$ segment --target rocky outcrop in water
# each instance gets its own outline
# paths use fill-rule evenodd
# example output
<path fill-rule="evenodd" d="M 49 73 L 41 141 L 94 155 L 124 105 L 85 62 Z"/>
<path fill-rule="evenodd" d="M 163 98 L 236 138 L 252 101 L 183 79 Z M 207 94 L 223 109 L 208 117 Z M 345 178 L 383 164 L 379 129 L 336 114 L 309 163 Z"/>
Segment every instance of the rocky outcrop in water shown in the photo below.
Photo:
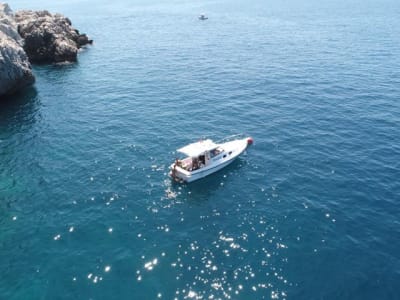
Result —
<path fill-rule="evenodd" d="M 11 94 L 18 90 L 30 85 L 34 83 L 35 79 L 32 73 L 32 69 L 27 56 L 22 46 L 23 45 L 23 41 L 17 31 L 17 26 L 13 18 L 12 12 L 8 5 L 0 3 L 0 95 L 7 94 Z"/>
<path fill-rule="evenodd" d="M 73 28 L 69 19 L 59 14 L 52 14 L 47 11 L 19 11 L 14 15 L 12 11 L 8 5 L 0 3 L 0 95 L 9 94 L 34 83 L 35 79 L 32 73 L 30 62 L 35 63 L 72 62 L 77 60 L 78 49 L 87 44 L 93 43 L 85 34 L 80 34 L 79 31 Z"/>
<path fill-rule="evenodd" d="M 73 28 L 69 19 L 59 14 L 51 14 L 45 11 L 20 11 L 15 14 L 15 20 L 18 25 L 18 31 L 25 42 L 24 48 L 31 62 L 53 62 L 76 61 L 79 48 L 87 44 L 92 43 L 85 34 L 80 34 L 79 31 Z"/>

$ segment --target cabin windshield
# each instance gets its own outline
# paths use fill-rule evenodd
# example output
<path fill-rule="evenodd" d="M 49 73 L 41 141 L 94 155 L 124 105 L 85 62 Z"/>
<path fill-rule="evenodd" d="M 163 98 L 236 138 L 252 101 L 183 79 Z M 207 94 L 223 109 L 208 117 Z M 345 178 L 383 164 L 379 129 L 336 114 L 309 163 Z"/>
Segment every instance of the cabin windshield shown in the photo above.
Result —
<path fill-rule="evenodd" d="M 212 158 L 218 155 L 224 151 L 221 147 L 218 147 L 210 151 L 210 158 Z"/>

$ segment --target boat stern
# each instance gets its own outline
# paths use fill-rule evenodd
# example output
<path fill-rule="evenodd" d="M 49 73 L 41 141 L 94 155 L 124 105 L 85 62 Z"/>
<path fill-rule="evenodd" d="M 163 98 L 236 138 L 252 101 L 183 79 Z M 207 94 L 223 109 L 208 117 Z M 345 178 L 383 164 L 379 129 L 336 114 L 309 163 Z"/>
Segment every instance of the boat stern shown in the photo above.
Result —
<path fill-rule="evenodd" d="M 191 176 L 190 172 L 187 171 L 178 166 L 176 162 L 172 164 L 171 163 L 170 169 L 169 176 L 176 181 L 181 181 L 190 182 Z"/>

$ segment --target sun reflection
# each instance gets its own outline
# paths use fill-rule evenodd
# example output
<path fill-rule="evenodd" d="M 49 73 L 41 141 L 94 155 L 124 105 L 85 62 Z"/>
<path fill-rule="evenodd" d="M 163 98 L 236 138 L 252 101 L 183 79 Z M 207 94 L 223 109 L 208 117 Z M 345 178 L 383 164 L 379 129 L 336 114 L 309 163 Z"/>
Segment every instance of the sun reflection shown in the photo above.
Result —
<path fill-rule="evenodd" d="M 153 268 L 157 265 L 158 261 L 158 260 L 159 259 L 155 258 L 151 261 L 147 262 L 144 264 L 144 268 L 148 270 L 149 271 L 153 270 Z"/>

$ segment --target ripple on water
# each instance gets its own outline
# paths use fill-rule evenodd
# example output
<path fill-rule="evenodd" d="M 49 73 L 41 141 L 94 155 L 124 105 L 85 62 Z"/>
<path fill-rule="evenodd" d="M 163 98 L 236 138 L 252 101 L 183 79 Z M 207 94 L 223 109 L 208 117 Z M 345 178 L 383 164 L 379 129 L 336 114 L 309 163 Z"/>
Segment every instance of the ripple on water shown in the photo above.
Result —
<path fill-rule="evenodd" d="M 335 299 L 341 298 L 388 299 L 398 295 L 399 221 L 399 175 L 400 68 L 398 3 L 394 0 L 343 3 L 336 1 L 278 1 L 274 3 L 237 1 L 201 2 L 129 3 L 100 1 L 80 3 L 79 11 L 67 2 L 48 1 L 38 4 L 27 3 L 16 9 L 37 8 L 64 13 L 95 39 L 96 45 L 80 53 L 79 64 L 33 67 L 37 80 L 34 88 L 1 102 L 0 114 L 0 255 L 8 258 L 0 263 L 0 299 L 48 298 L 81 299 L 113 298 L 164 299 Z M 169 179 L 167 173 L 179 147 L 202 137 L 220 138 L 242 132 L 252 135 L 256 143 L 228 168 L 192 184 L 176 184 Z M 193 12 L 204 11 L 211 17 L 205 22 L 199 22 Z"/>

